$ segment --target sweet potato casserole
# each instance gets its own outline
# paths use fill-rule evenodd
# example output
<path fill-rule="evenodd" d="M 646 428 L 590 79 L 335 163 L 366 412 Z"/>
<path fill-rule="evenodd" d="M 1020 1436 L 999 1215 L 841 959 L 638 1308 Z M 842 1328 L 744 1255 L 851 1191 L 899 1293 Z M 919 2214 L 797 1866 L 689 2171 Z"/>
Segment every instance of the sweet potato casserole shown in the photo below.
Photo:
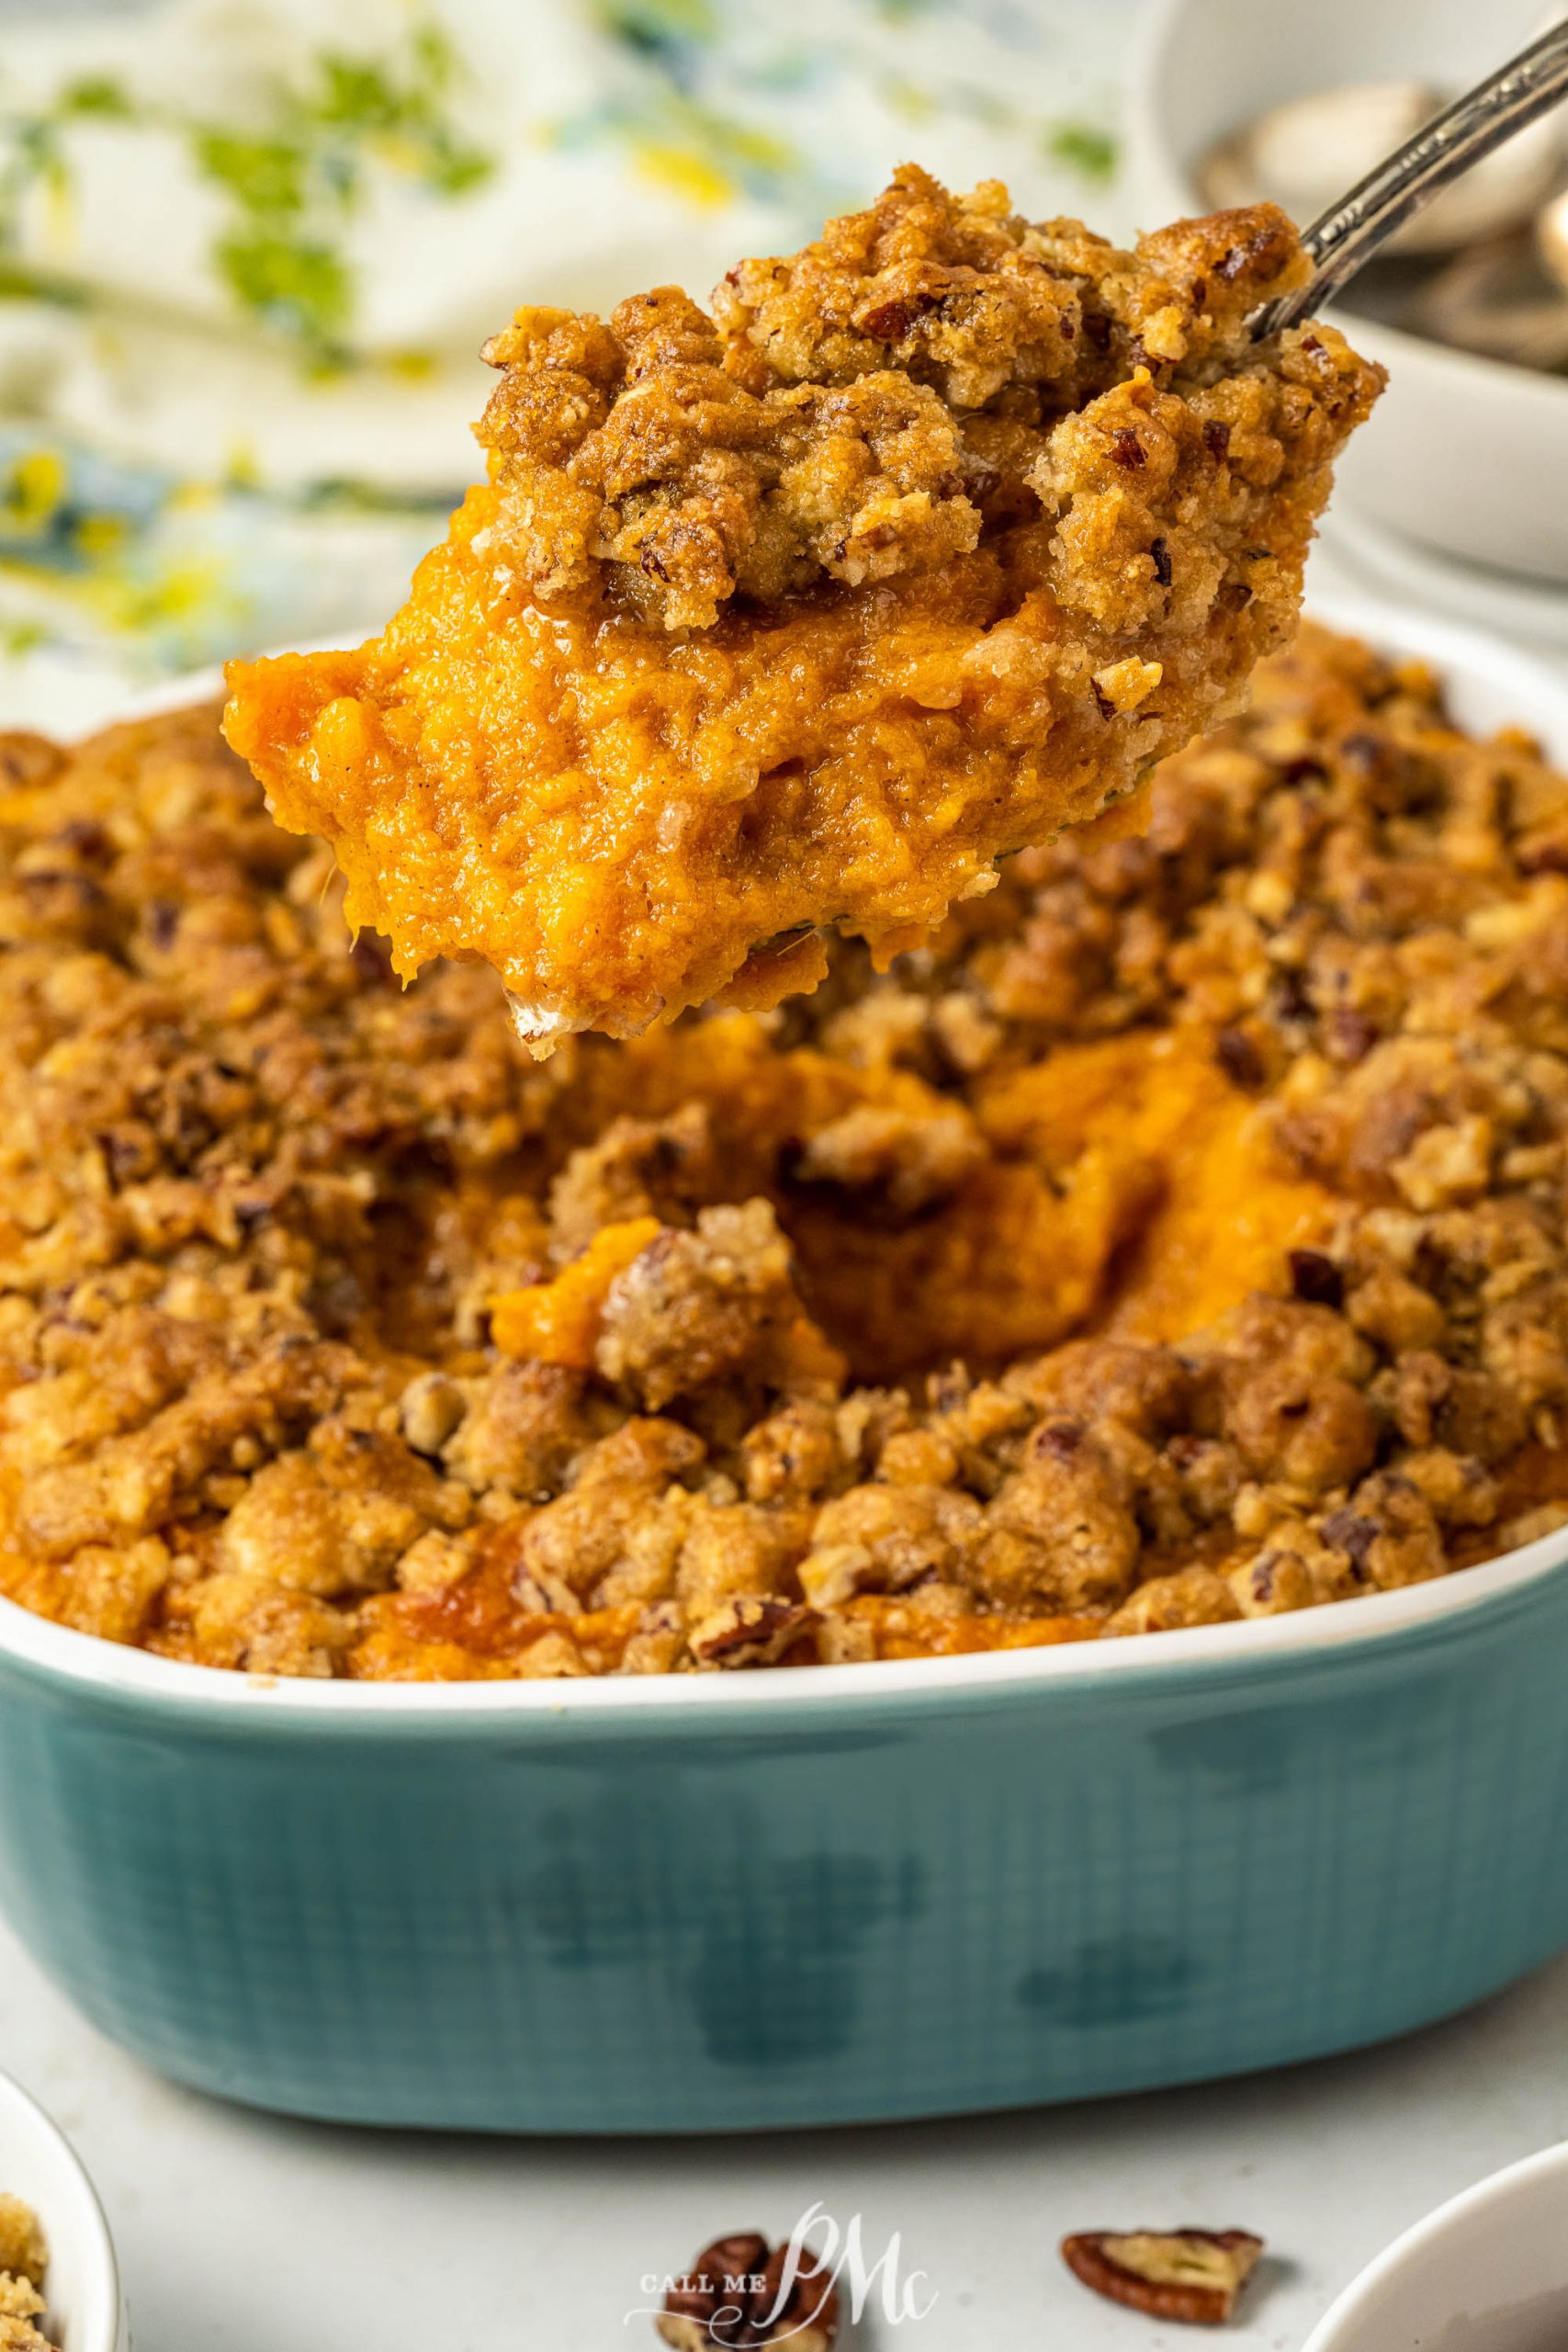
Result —
<path fill-rule="evenodd" d="M 996 183 L 959 200 L 909 166 L 878 201 L 792 258 L 740 263 L 716 290 L 711 316 L 675 287 L 636 297 L 599 318 L 527 308 L 486 347 L 502 378 L 478 430 L 491 461 L 384 636 L 355 650 L 235 665 L 228 735 L 265 782 L 281 822 L 331 842 L 348 874 L 350 918 L 389 937 L 400 974 L 444 956 L 480 956 L 503 974 L 524 1035 L 539 1045 L 589 1027 L 624 1037 L 717 995 L 759 1011 L 822 976 L 824 925 L 865 937 L 879 967 L 995 880 L 994 857 L 1092 816 L 1236 700 L 1254 664 L 1294 623 L 1303 555 L 1338 452 L 1382 382 L 1326 325 L 1250 343 L 1247 315 L 1308 270 L 1292 226 L 1270 206 L 1175 224 L 1122 253 L 1073 221 L 1025 222 Z"/>
<path fill-rule="evenodd" d="M 42 2289 L 49 2256 L 41 2227 L 32 2209 L 13 2194 L 0 2192 L 0 2352 L 55 2352 L 55 2346 L 35 2324 L 43 2318 L 45 2305 Z"/>
<path fill-rule="evenodd" d="M 1262 670 L 1250 712 L 1160 769 L 1145 838 L 1079 834 L 1013 859 L 1000 886 L 878 978 L 862 944 L 838 941 L 824 987 L 768 1014 L 727 1010 L 532 1061 L 482 967 L 435 965 L 404 993 L 368 935 L 350 952 L 328 851 L 277 831 L 206 708 L 123 727 L 73 752 L 8 737 L 0 807 L 0 1336 L 6 1593 L 51 1618 L 173 1658 L 290 1675 L 451 1679 L 733 1668 L 1053 1643 L 1272 1613 L 1438 1576 L 1567 1520 L 1568 786 L 1518 735 L 1479 744 L 1448 724 L 1429 677 L 1314 631 Z"/>

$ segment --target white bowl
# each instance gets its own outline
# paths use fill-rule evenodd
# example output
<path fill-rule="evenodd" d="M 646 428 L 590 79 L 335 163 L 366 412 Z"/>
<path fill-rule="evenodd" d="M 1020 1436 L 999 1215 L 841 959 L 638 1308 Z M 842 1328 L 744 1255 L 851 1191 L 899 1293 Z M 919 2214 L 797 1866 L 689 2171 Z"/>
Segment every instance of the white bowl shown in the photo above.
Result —
<path fill-rule="evenodd" d="M 1314 0 L 1305 8 L 1279 0 L 1157 0 L 1144 31 L 1131 91 L 1130 149 L 1134 193 L 1143 226 L 1205 209 L 1195 171 L 1214 141 L 1272 104 L 1341 83 L 1416 77 L 1456 89 L 1469 85 L 1523 45 L 1541 26 L 1540 0 Z M 1408 538 L 1494 567 L 1568 583 L 1568 380 L 1469 355 L 1346 312 L 1333 313 L 1361 352 L 1389 368 L 1390 385 L 1369 424 L 1356 435 L 1338 468 L 1338 498 Z"/>
<path fill-rule="evenodd" d="M 1303 2352 L 1558 2352 L 1568 2340 L 1568 2143 L 1516 2164 L 1460 2195 L 1408 2231 L 1371 2265 L 1337 2301 L 1311 2336 Z"/>
<path fill-rule="evenodd" d="M 38 2212 L 48 2243 L 50 2261 L 45 2288 L 51 2341 L 58 2340 L 62 2352 L 130 2352 L 130 2340 L 110 2234 L 91 2181 L 63 2134 L 30 2097 L 11 2077 L 0 2074 L 0 2190 L 18 2196 Z"/>

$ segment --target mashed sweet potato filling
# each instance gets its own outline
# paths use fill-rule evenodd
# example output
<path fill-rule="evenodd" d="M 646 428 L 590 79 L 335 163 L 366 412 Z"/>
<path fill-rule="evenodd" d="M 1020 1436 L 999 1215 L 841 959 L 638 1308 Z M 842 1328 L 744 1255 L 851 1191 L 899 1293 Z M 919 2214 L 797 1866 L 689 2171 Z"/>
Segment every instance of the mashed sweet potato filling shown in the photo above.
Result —
<path fill-rule="evenodd" d="M 868 211 L 837 220 L 795 257 L 738 264 L 705 311 L 670 287 L 627 300 L 609 321 L 529 308 L 486 348 L 502 379 L 478 431 L 491 460 L 383 636 L 354 650 L 232 665 L 226 729 L 286 826 L 329 841 L 346 876 L 349 920 L 387 935 L 405 978 L 436 956 L 479 956 L 502 975 L 522 1035 L 540 1049 L 586 1028 L 625 1037 L 717 996 L 759 1010 L 821 981 L 831 931 L 864 937 L 879 969 L 996 878 L 996 857 L 1092 818 L 1238 697 L 1255 663 L 1293 623 L 1305 550 L 1337 453 L 1382 380 L 1326 326 L 1250 345 L 1246 317 L 1306 269 L 1292 226 L 1270 207 L 1178 224 L 1121 253 L 1072 221 L 1025 222 L 994 183 L 958 200 L 910 166 Z"/>
<path fill-rule="evenodd" d="M 1277 1272 L 1289 1247 L 1313 1238 L 1331 1223 L 1332 1195 L 1292 1171 L 1271 1146 L 1268 1122 L 1215 1063 L 1212 1032 L 1151 1031 L 1058 1049 L 1047 1062 L 977 1088 L 970 1117 L 909 1072 L 860 1072 L 806 1047 L 781 1055 L 756 1016 L 730 1014 L 627 1053 L 624 1096 L 645 1112 L 702 1106 L 720 1158 L 761 1191 L 796 1137 L 807 1140 L 774 1198 L 789 1223 L 803 1300 L 848 1349 L 850 1364 L 863 1377 L 915 1372 L 953 1354 L 984 1365 L 1100 1327 L 1141 1340 L 1171 1340 L 1214 1321 Z M 605 1304 L 617 1278 L 657 1235 L 658 1221 L 645 1216 L 608 1225 L 549 1283 L 502 1296 L 491 1312 L 491 1334 L 502 1351 L 585 1369 L 593 1363 Z M 845 1164 L 859 1176 L 912 1131 L 938 1136 L 930 1215 L 908 1179 L 900 1214 L 874 1224 L 807 1171 Z M 1210 1245 L 1217 1228 L 1230 1240 L 1223 1254 Z"/>

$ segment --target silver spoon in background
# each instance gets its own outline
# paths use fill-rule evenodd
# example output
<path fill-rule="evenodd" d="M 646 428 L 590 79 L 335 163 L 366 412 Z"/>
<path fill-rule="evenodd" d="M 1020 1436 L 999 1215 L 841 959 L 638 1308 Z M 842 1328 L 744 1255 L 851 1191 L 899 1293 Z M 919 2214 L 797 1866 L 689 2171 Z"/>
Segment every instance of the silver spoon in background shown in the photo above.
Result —
<path fill-rule="evenodd" d="M 1303 232 L 1303 244 L 1313 265 L 1313 276 L 1302 287 L 1263 306 L 1247 323 L 1253 341 L 1261 340 L 1309 317 L 1342 288 L 1376 249 L 1445 185 L 1568 96 L 1568 18 L 1559 22 L 1426 125 Z"/>

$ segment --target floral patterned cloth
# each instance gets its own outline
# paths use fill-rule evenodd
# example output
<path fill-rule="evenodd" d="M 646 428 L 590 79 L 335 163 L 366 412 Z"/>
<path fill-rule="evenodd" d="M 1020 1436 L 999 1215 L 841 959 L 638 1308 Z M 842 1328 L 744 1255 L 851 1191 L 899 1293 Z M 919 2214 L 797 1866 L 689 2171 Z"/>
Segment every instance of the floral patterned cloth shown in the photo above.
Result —
<path fill-rule="evenodd" d="M 830 213 L 863 203 L 906 153 L 958 185 L 1001 175 L 1032 214 L 1086 210 L 1115 230 L 1115 77 L 1137 0 L 146 0 L 85 16 L 12 0 L 0 91 L 0 684 L 7 718 L 84 723 L 136 681 L 265 644 L 351 634 L 378 623 L 478 461 L 466 430 L 488 390 L 477 345 L 524 299 L 604 309 L 629 289 L 673 278 L 702 289 L 739 253 L 789 250 Z"/>

